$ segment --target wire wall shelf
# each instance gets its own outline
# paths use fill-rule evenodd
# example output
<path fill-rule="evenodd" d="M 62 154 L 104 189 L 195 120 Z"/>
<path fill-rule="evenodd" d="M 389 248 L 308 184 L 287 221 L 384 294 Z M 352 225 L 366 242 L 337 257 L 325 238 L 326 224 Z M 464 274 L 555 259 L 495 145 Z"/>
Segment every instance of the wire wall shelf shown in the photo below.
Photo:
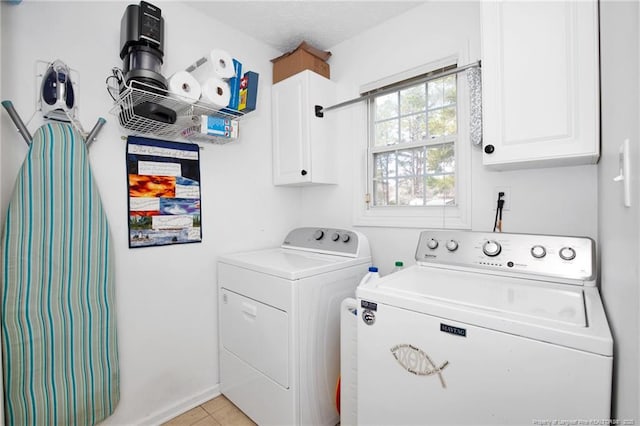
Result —
<path fill-rule="evenodd" d="M 208 135 L 200 133 L 200 119 L 202 115 L 223 117 L 236 121 L 244 116 L 243 112 L 226 109 L 219 109 L 212 105 L 199 101 L 195 102 L 179 95 L 136 81 L 134 85 L 125 85 L 121 91 L 120 85 L 113 83 L 107 83 L 107 89 L 115 101 L 110 113 L 118 117 L 120 125 L 135 135 L 151 135 L 169 140 L 184 139 L 196 142 L 208 142 L 218 144 L 232 143 L 238 139 Z"/>

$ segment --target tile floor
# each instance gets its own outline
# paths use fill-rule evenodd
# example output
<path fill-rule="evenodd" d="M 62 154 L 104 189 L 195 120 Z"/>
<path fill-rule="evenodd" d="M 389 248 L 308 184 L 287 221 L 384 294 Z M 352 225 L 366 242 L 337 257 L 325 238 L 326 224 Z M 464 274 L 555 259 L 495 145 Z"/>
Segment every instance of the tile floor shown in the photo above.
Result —
<path fill-rule="evenodd" d="M 222 395 L 219 396 L 188 411 L 163 424 L 163 426 L 255 426 L 257 425 L 232 403 Z"/>

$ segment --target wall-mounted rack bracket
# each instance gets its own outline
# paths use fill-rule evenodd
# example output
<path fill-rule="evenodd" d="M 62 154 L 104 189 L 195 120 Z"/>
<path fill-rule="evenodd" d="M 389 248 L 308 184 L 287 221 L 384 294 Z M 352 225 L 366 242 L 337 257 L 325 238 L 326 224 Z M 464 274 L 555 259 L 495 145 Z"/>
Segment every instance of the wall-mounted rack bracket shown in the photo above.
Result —
<path fill-rule="evenodd" d="M 5 100 L 1 102 L 1 103 L 16 126 L 18 131 L 25 141 L 27 145 L 30 145 L 33 138 L 23 121 L 15 109 L 11 101 Z M 106 122 L 105 118 L 99 117 L 96 123 L 85 139 L 85 143 L 88 148 L 92 142 L 96 139 L 97 135 L 100 131 Z"/>
<path fill-rule="evenodd" d="M 22 137 L 25 141 L 27 145 L 31 144 L 32 137 L 19 115 L 15 109 L 11 101 L 6 100 L 2 101 L 2 105 L 5 109 L 12 120 L 16 126 L 17 130 Z"/>

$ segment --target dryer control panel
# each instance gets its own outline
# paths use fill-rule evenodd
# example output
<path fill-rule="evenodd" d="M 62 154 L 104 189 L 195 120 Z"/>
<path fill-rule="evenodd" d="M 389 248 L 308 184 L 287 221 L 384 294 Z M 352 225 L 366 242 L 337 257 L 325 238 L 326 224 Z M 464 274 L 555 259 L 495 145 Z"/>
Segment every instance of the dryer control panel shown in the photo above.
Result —
<path fill-rule="evenodd" d="M 357 257 L 360 252 L 361 235 L 355 231 L 342 229 L 328 228 L 313 228 L 307 227 L 292 230 L 286 237 L 281 247 L 331 254 L 336 254 L 346 256 Z"/>
<path fill-rule="evenodd" d="M 453 266 L 477 268 L 484 270 L 499 271 L 513 275 L 534 275 L 541 278 L 577 280 L 576 284 L 594 285 L 595 275 L 595 245 L 592 239 L 585 237 L 503 233 L 492 233 L 452 230 L 428 230 L 421 232 L 416 253 L 416 261 L 420 264 L 432 266 Z"/>

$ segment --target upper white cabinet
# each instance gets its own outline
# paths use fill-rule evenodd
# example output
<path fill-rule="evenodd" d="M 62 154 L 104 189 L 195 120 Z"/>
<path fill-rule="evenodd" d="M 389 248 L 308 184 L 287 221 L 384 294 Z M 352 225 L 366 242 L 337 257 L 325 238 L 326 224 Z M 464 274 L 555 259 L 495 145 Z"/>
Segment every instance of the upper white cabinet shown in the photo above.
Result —
<path fill-rule="evenodd" d="M 332 156 L 335 152 L 333 145 L 335 140 L 327 114 L 323 117 L 316 117 L 316 106 L 325 107 L 331 106 L 335 101 L 335 83 L 309 70 L 294 75 L 273 85 L 272 92 L 273 144 L 274 185 L 302 185 L 335 183 L 334 162 Z"/>
<path fill-rule="evenodd" d="M 481 3 L 483 103 L 483 163 L 492 168 L 501 169 L 586 164 L 596 163 L 599 156 L 599 91 L 598 18 L 596 1 L 550 1 L 546 2 L 486 1 Z"/>

